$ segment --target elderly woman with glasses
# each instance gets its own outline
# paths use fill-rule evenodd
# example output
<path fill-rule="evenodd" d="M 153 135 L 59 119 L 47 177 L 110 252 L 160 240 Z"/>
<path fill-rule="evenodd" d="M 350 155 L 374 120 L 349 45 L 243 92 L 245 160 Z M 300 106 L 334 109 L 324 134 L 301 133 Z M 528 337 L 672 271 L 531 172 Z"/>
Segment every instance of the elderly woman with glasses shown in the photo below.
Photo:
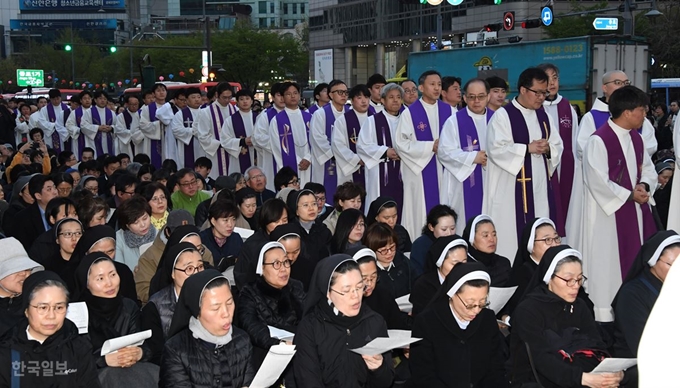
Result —
<path fill-rule="evenodd" d="M 498 328 L 493 311 L 487 308 L 490 277 L 484 265 L 480 263 L 465 263 L 456 266 L 452 269 L 434 300 L 423 312 L 416 316 L 412 336 L 423 339 L 411 345 L 411 359 L 412 382 L 416 387 L 491 388 L 509 387 L 505 374 L 504 359 L 502 350 L 503 338 Z"/>
<path fill-rule="evenodd" d="M 259 277 L 255 282 L 247 285 L 241 290 L 236 315 L 241 325 L 249 335 L 253 348 L 253 360 L 255 367 L 259 368 L 270 347 L 282 341 L 270 335 L 269 326 L 295 333 L 302 316 L 305 295 L 302 283 L 290 277 L 293 262 L 288 258 L 285 248 L 281 243 L 272 241 L 267 243 L 261 248 L 257 268 L 257 273 Z M 287 387 L 294 386 L 293 367 L 288 367 L 282 377 Z M 291 343 L 292 339 L 285 339 L 286 343 Z"/>

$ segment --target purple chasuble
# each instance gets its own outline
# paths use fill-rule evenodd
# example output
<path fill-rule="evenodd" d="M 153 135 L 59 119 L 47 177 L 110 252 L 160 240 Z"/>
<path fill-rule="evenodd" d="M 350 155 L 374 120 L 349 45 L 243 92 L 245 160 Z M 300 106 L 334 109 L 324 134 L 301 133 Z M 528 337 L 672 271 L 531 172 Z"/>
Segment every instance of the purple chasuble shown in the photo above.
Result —
<path fill-rule="evenodd" d="M 562 215 L 562 219 L 566 220 L 573 185 L 574 171 L 573 136 L 573 119 L 570 102 L 566 98 L 562 97 L 561 101 L 557 104 L 558 120 L 558 124 L 559 132 L 563 142 L 564 148 L 560 163 L 560 173 L 558 178 L 560 193 Z"/>
<path fill-rule="evenodd" d="M 401 165 L 399 160 L 390 160 L 387 158 L 378 164 L 380 185 L 380 196 L 391 196 L 397 204 L 398 216 L 401 219 L 403 204 L 403 183 L 401 179 L 400 172 Z M 374 114 L 377 144 L 383 146 L 390 148 L 394 148 L 393 146 L 389 124 L 385 111 Z"/>
<path fill-rule="evenodd" d="M 282 162 L 282 166 L 287 166 L 293 169 L 297 175 L 298 171 L 298 165 L 295 146 L 295 141 L 289 117 L 285 109 L 275 115 L 277 122 L 277 128 L 280 140 L 280 146 Z M 305 130 L 308 136 L 308 134 L 311 116 L 308 112 L 300 111 L 304 122 L 307 128 Z"/>
<path fill-rule="evenodd" d="M 483 188 L 482 165 L 477 164 L 472 174 L 466 179 L 463 182 L 465 217 L 469 219 L 481 214 L 482 210 L 483 192 Z M 455 114 L 459 131 L 459 138 L 462 150 L 466 152 L 473 152 L 481 150 L 479 139 L 474 120 L 470 116 L 467 109 L 462 109 Z M 494 112 L 493 110 L 486 108 L 486 123 L 488 123 Z"/>
<path fill-rule="evenodd" d="M 324 163 L 324 175 L 323 184 L 326 190 L 326 198 L 332 200 L 337 188 L 337 173 L 335 160 L 334 156 Z M 334 123 L 336 119 L 333 110 L 332 102 L 320 109 L 323 109 L 325 117 L 325 132 L 328 140 L 330 143 Z M 343 105 L 344 112 L 348 112 L 350 109 L 348 105 Z"/>
<path fill-rule="evenodd" d="M 156 140 L 150 139 L 150 151 L 151 155 L 149 155 L 151 159 L 151 163 L 154 167 L 159 168 L 162 166 L 162 140 Z M 157 106 L 156 102 L 152 102 L 152 103 L 148 105 L 149 119 L 150 123 L 156 121 L 156 114 Z M 161 132 L 161 138 L 162 136 L 162 131 Z"/>
<path fill-rule="evenodd" d="M 361 123 L 359 123 L 359 119 L 355 110 L 351 110 L 344 114 L 345 118 L 347 127 L 348 144 L 351 151 L 356 154 L 356 144 L 361 127 Z M 363 166 L 359 166 L 359 169 L 355 171 L 352 175 L 353 182 L 362 186 L 365 187 L 365 174 Z"/>
<path fill-rule="evenodd" d="M 435 206 L 440 204 L 438 175 L 436 158 L 434 152 L 429 162 L 421 173 L 427 214 Z M 414 127 L 415 134 L 418 141 L 434 141 L 428 117 L 420 99 L 408 107 L 411 114 L 412 123 Z M 439 119 L 438 128 L 438 133 L 440 133 L 446 120 L 451 116 L 452 112 L 451 106 L 438 100 L 436 101 Z"/>
<path fill-rule="evenodd" d="M 640 232 L 637 218 L 636 207 L 640 206 L 643 219 L 643 242 L 652 236 L 657 230 L 649 204 L 640 205 L 633 201 L 626 201 L 615 213 L 617 237 L 622 280 L 625 278 L 641 247 Z M 608 165 L 608 176 L 611 181 L 628 190 L 633 191 L 634 186 L 630 179 L 630 175 L 627 167 L 626 158 L 617 135 L 607 122 L 593 134 L 602 139 L 607 151 Z M 641 135 L 635 131 L 630 131 L 630 136 L 634 149 L 637 169 L 635 186 L 640 183 L 645 149 Z"/>
<path fill-rule="evenodd" d="M 521 241 L 521 234 L 527 222 L 535 218 L 533 187 L 533 176 L 531 159 L 533 154 L 526 153 L 522 168 L 517 175 L 515 189 L 516 228 L 518 241 Z M 549 206 L 549 215 L 557 227 L 557 231 L 560 236 L 565 236 L 564 220 L 562 216 L 560 197 L 559 184 L 556 178 L 557 174 L 550 177 L 548 166 L 548 159 L 546 155 L 542 155 L 545 174 L 548 178 L 547 195 Z M 528 145 L 531 141 L 527 124 L 521 111 L 511 103 L 504 106 L 508 115 L 512 127 L 513 139 L 515 143 Z M 547 114 L 541 106 L 536 112 L 543 139 L 549 139 L 550 133 L 550 124 Z"/>
<path fill-rule="evenodd" d="M 231 115 L 234 132 L 236 138 L 243 139 L 247 137 L 245 126 L 242 116 L 239 111 L 232 115 Z M 239 157 L 240 172 L 244 173 L 246 169 L 251 166 L 250 147 L 241 147 L 241 151 Z M 252 116 L 253 126 L 254 126 L 257 116 L 255 112 L 252 112 Z"/>
<path fill-rule="evenodd" d="M 99 131 L 98 130 L 94 140 L 97 154 L 98 157 L 106 153 L 113 155 L 114 154 L 113 145 L 113 141 L 112 132 L 107 132 L 106 135 L 108 149 L 104 150 L 102 146 L 102 132 Z M 103 124 L 96 105 L 95 107 L 91 108 L 92 122 L 96 125 L 106 125 L 113 126 L 113 112 L 110 110 L 105 108 L 105 122 Z"/>
<path fill-rule="evenodd" d="M 220 137 L 219 132 L 224 122 L 224 118 L 220 108 L 220 106 L 217 102 L 216 104 L 212 104 L 207 108 L 210 109 L 214 133 L 214 138 L 219 141 Z M 217 150 L 218 167 L 218 171 L 220 176 L 227 175 L 228 171 L 228 158 L 224 155 L 224 151 L 220 144 Z M 216 121 L 219 116 L 219 123 Z"/>
<path fill-rule="evenodd" d="M 56 124 L 51 137 L 52 139 L 52 147 L 57 154 L 62 151 L 60 137 L 56 129 Z M 56 122 L 56 113 L 53 105 L 50 102 L 47 106 L 47 110 L 49 122 L 54 123 Z M 61 109 L 64 113 L 64 118 L 66 118 L 66 112 L 70 110 L 65 103 L 61 103 Z"/>
<path fill-rule="evenodd" d="M 193 135 L 189 143 L 184 145 L 184 164 L 185 168 L 190 166 L 193 167 L 195 161 L 194 148 L 194 138 Z M 189 107 L 184 107 L 182 111 L 183 124 L 185 128 L 191 128 L 194 122 L 193 115 Z"/>

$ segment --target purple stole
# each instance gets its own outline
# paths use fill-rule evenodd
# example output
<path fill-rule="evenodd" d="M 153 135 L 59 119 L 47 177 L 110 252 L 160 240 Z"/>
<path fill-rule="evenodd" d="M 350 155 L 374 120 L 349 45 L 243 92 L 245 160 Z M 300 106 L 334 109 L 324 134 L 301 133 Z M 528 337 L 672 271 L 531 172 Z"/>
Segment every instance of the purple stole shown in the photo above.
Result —
<path fill-rule="evenodd" d="M 469 219 L 482 213 L 483 188 L 482 165 L 477 164 L 471 176 L 463 181 L 465 217 Z M 462 150 L 468 152 L 481 151 L 477 130 L 474 121 L 470 116 L 467 109 L 461 109 L 456 114 L 456 118 L 459 131 L 459 137 Z M 487 125 L 494 112 L 493 110 L 486 108 L 486 119 Z"/>
<path fill-rule="evenodd" d="M 184 167 L 193 166 L 195 161 L 194 148 L 194 140 L 193 135 L 188 145 L 184 145 Z M 189 107 L 185 107 L 182 111 L 183 124 L 185 128 L 191 127 L 194 121 L 193 119 L 193 115 Z"/>
<path fill-rule="evenodd" d="M 98 156 L 104 155 L 105 151 L 102 146 L 102 132 L 98 131 L 95 137 L 95 144 L 97 155 Z M 99 125 L 103 125 L 96 106 L 91 108 L 91 112 L 93 124 Z M 114 154 L 113 147 L 113 138 L 111 132 L 107 132 L 106 135 L 108 146 L 107 154 Z M 113 125 L 113 112 L 105 107 L 105 125 Z"/>
<path fill-rule="evenodd" d="M 323 184 L 326 188 L 326 197 L 332 199 L 333 198 L 337 188 L 337 181 L 336 164 L 334 158 L 330 158 L 324 165 L 324 177 Z M 332 134 L 332 129 L 336 119 L 333 112 L 332 101 L 322 108 L 325 116 L 325 131 L 327 139 L 330 141 Z M 343 108 L 345 113 L 350 110 L 350 106 L 346 105 Z"/>
<path fill-rule="evenodd" d="M 429 162 L 421 173 L 427 214 L 435 206 L 440 204 L 438 175 L 436 158 L 433 152 Z M 410 113 L 417 141 L 434 141 L 428 117 L 420 99 L 408 107 Z M 436 101 L 439 119 L 438 128 L 440 134 L 446 120 L 451 116 L 452 112 L 451 106 L 438 100 Z"/>
<path fill-rule="evenodd" d="M 313 115 L 316 111 L 320 109 L 319 105 L 318 104 L 314 104 L 307 110 L 309 114 Z M 329 105 L 330 103 L 326 104 Z"/>
<path fill-rule="evenodd" d="M 245 139 L 247 136 L 245 126 L 242 116 L 239 111 L 231 115 L 235 138 Z M 248 146 L 244 147 L 241 147 L 241 151 L 239 157 L 239 161 L 240 169 L 241 173 L 244 173 L 246 169 L 251 166 L 250 150 Z M 254 125 L 256 120 L 257 114 L 254 112 L 252 112 L 253 124 Z"/>
<path fill-rule="evenodd" d="M 566 98 L 562 97 L 561 101 L 557 104 L 558 120 L 558 126 L 560 135 L 562 139 L 564 147 L 564 151 L 561 157 L 560 168 L 560 173 L 558 178 L 560 194 L 562 215 L 562 219 L 566 220 L 573 184 L 574 172 L 573 135 L 573 127 L 571 106 L 569 102 Z"/>
<path fill-rule="evenodd" d="M 610 113 L 596 110 L 591 110 L 590 112 L 593 118 L 595 126 L 595 130 L 599 129 L 601 127 L 605 124 L 606 124 L 610 116 Z"/>
<path fill-rule="evenodd" d="M 403 114 L 404 109 L 405 111 L 407 107 L 406 106 L 402 104 L 399 110 L 399 114 L 400 116 L 402 112 Z"/>
<path fill-rule="evenodd" d="M 131 126 L 133 118 L 129 111 L 126 108 L 122 113 L 126 127 L 129 131 Z M 135 154 L 135 146 L 133 141 L 130 141 L 130 147 L 132 151 L 133 154 Z M 139 110 L 136 112 L 139 117 Z"/>
<path fill-rule="evenodd" d="M 359 118 L 354 110 L 351 110 L 344 114 L 346 122 L 347 128 L 347 132 L 348 144 L 351 151 L 356 154 L 356 143 L 361 127 L 361 123 L 359 123 Z M 362 186 L 365 187 L 365 175 L 363 170 L 363 166 L 359 166 L 359 168 L 352 175 L 353 182 Z"/>
<path fill-rule="evenodd" d="M 72 150 L 72 143 L 70 135 L 69 138 L 65 141 L 64 142 L 64 150 Z M 65 125 L 71 113 L 71 111 L 72 110 L 68 109 L 64 111 L 64 118 L 63 116 L 64 125 Z"/>
<path fill-rule="evenodd" d="M 657 231 L 649 204 L 639 205 L 633 201 L 626 201 L 615 213 L 617 236 L 622 279 L 624 279 L 629 271 L 641 246 L 640 235 L 636 211 L 636 207 L 640 206 L 643 219 L 643 242 Z M 625 157 L 617 135 L 607 122 L 593 134 L 602 139 L 607 151 L 608 163 L 608 173 L 609 179 L 624 188 L 633 191 L 635 187 L 631 181 Z M 640 183 L 644 154 L 645 150 L 642 138 L 636 131 L 630 131 L 630 136 L 634 149 L 637 169 L 636 176 L 636 184 Z"/>
<path fill-rule="evenodd" d="M 219 132 L 224 122 L 224 118 L 220 108 L 221 105 L 217 104 L 213 104 L 207 107 L 210 111 L 211 115 L 214 133 L 214 137 L 216 140 L 220 140 Z M 224 151 L 220 145 L 217 150 L 218 169 L 219 175 L 227 175 L 229 162 L 227 156 L 223 155 Z M 229 110 L 230 105 L 226 106 Z M 217 119 L 219 116 L 219 125 Z"/>
<path fill-rule="evenodd" d="M 162 164 L 162 141 L 150 139 L 150 151 L 151 155 L 149 155 L 151 159 L 151 163 L 155 168 L 160 168 Z M 156 112 L 158 108 L 156 102 L 152 102 L 152 103 L 148 105 L 149 121 L 153 123 L 156 119 Z M 161 130 L 161 132 L 161 138 L 163 135 Z"/>
<path fill-rule="evenodd" d="M 535 218 L 533 190 L 531 154 L 526 153 L 523 165 L 516 178 L 515 191 L 516 227 L 518 242 L 521 238 L 521 234 L 527 222 Z M 542 155 L 545 173 L 549 180 L 547 187 L 547 194 L 550 211 L 550 218 L 556 223 L 558 235 L 565 236 L 564 220 L 562 216 L 559 186 L 556 173 L 550 178 L 548 167 L 548 160 L 546 155 Z M 504 107 L 508 115 L 512 129 L 514 143 L 529 145 L 530 141 L 528 126 L 521 111 L 511 102 Z M 550 124 L 546 111 L 541 106 L 536 112 L 543 139 L 549 139 L 550 133 Z"/>
<path fill-rule="evenodd" d="M 398 216 L 401 217 L 403 205 L 403 185 L 400 174 L 400 161 L 393 161 L 386 159 L 385 161 L 378 164 L 380 185 L 380 196 L 391 196 L 398 205 Z M 390 148 L 394 148 L 392 143 L 391 134 L 385 111 L 374 114 L 377 144 L 383 146 Z"/>
<path fill-rule="evenodd" d="M 280 139 L 280 143 L 282 162 L 282 166 L 287 166 L 293 169 L 298 174 L 298 163 L 296 158 L 296 154 L 294 137 L 288 115 L 284 109 L 275 116 L 277 120 L 277 128 Z M 300 111 L 307 129 L 307 134 L 310 123 L 311 116 L 308 112 Z"/>
<path fill-rule="evenodd" d="M 56 124 L 55 127 L 51 137 L 52 137 L 52 147 L 57 154 L 62 151 L 60 137 L 56 129 Z M 49 122 L 54 123 L 56 122 L 56 113 L 52 104 L 48 102 L 47 106 L 47 110 Z M 61 108 L 64 113 L 64 117 L 66 117 L 64 112 L 69 111 L 68 107 L 65 103 L 61 103 Z"/>

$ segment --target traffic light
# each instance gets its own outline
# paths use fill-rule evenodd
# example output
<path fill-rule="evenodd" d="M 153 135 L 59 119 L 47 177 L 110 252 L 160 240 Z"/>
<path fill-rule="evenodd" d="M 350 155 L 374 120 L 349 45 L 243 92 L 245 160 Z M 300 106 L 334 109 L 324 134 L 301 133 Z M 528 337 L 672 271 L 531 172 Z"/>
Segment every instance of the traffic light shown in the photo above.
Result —
<path fill-rule="evenodd" d="M 500 5 L 502 1 L 503 0 L 494 0 L 494 4 L 496 5 Z"/>
<path fill-rule="evenodd" d="M 107 52 L 113 53 L 117 52 L 117 47 L 115 46 L 108 46 L 110 47 L 101 46 L 100 48 L 99 46 L 99 51 L 104 53 Z"/>
<path fill-rule="evenodd" d="M 60 44 L 56 43 L 52 45 L 54 50 L 63 51 L 68 51 L 66 52 L 72 51 L 72 45 L 70 44 Z"/>
<path fill-rule="evenodd" d="M 490 32 L 499 31 L 503 28 L 502 23 L 495 23 L 493 24 L 489 24 L 484 26 L 484 30 L 487 32 Z"/>
<path fill-rule="evenodd" d="M 541 27 L 542 24 L 541 19 L 527 19 L 521 23 L 522 28 L 528 29 Z"/>

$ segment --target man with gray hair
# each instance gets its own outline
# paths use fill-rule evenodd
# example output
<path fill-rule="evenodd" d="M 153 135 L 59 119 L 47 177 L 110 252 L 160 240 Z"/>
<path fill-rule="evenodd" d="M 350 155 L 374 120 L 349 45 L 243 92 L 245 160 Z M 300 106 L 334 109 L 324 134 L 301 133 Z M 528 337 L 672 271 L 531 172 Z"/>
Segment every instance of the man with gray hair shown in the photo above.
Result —
<path fill-rule="evenodd" d="M 381 89 L 381 101 L 384 108 L 381 112 L 369 117 L 364 121 L 358 136 L 356 148 L 358 155 L 365 164 L 366 178 L 366 196 L 365 203 L 370 203 L 380 196 L 391 196 L 397 203 L 398 212 L 400 216 L 403 204 L 403 183 L 400 177 L 401 161 L 393 146 L 396 130 L 400 115 L 403 110 L 404 88 L 393 83 L 389 83 Z"/>
<path fill-rule="evenodd" d="M 267 183 L 267 179 L 263 172 L 259 167 L 255 166 L 250 166 L 244 173 L 244 177 L 247 186 L 254 190 L 256 195 L 257 207 L 260 207 L 267 200 L 275 197 L 275 193 L 272 191 L 266 188 Z"/>

